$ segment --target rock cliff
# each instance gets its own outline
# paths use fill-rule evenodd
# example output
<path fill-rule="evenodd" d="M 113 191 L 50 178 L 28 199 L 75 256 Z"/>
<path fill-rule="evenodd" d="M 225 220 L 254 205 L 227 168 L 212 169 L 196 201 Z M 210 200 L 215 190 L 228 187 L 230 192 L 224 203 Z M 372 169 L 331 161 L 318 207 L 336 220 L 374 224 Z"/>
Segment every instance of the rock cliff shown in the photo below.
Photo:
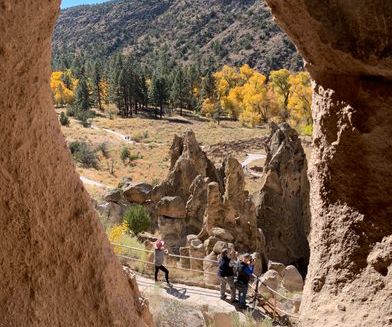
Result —
<path fill-rule="evenodd" d="M 311 203 L 312 218 L 310 243 L 311 255 L 301 311 L 301 326 L 387 326 L 392 324 L 392 304 L 391 300 L 392 280 L 391 241 L 392 191 L 392 154 L 391 150 L 392 130 L 392 2 L 377 0 L 340 1 L 296 0 L 267 0 L 279 24 L 284 28 L 295 43 L 307 62 L 306 66 L 315 81 L 313 86 L 314 150 L 310 167 Z"/>
<path fill-rule="evenodd" d="M 270 260 L 281 262 L 286 265 L 295 264 L 301 271 L 305 275 L 309 258 L 309 247 L 307 237 L 309 230 L 310 220 L 309 197 L 309 184 L 307 176 L 307 160 L 297 132 L 287 124 L 276 125 L 271 124 L 271 135 L 266 143 L 267 156 L 262 177 L 261 189 L 255 198 L 257 212 L 258 226 L 263 229 L 266 239 L 266 254 Z"/>
<path fill-rule="evenodd" d="M 1 0 L 0 5 L 0 131 L 0 326 L 24 326 L 35 327 L 58 326 L 127 326 L 144 327 L 152 324 L 145 306 L 140 300 L 135 281 L 127 279 L 111 248 L 104 231 L 94 212 L 89 195 L 85 191 L 73 164 L 54 111 L 49 87 L 50 67 L 50 41 L 60 2 L 35 0 L 17 1 Z"/>

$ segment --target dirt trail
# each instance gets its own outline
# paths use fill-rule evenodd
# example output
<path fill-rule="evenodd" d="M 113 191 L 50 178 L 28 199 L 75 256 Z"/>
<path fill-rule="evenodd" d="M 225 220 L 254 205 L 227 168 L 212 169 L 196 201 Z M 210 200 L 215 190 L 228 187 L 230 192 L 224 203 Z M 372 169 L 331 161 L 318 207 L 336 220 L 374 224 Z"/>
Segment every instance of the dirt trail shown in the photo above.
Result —
<path fill-rule="evenodd" d="M 118 132 L 116 132 L 106 128 L 100 128 L 96 126 L 91 126 L 92 129 L 101 130 L 107 133 L 109 133 L 118 137 L 123 141 L 133 144 L 135 144 L 135 142 L 131 140 L 129 135 L 125 135 Z"/>
<path fill-rule="evenodd" d="M 137 280 L 139 288 L 145 295 L 148 299 L 149 294 L 158 294 L 164 298 L 181 300 L 185 304 L 192 306 L 203 306 L 207 304 L 216 310 L 229 313 L 236 311 L 235 307 L 226 301 L 220 299 L 220 295 L 219 291 L 174 283 L 172 288 L 166 287 L 166 283 L 162 282 L 161 285 L 157 284 L 152 280 L 141 276 L 137 276 Z"/>
<path fill-rule="evenodd" d="M 267 158 L 265 154 L 259 154 L 249 153 L 248 155 L 247 153 L 247 158 L 241 163 L 243 168 L 245 168 L 250 164 L 255 161 Z"/>
<path fill-rule="evenodd" d="M 93 186 L 100 188 L 109 189 L 110 187 L 102 183 L 95 181 L 83 176 L 80 176 L 81 181 L 85 184 Z"/>

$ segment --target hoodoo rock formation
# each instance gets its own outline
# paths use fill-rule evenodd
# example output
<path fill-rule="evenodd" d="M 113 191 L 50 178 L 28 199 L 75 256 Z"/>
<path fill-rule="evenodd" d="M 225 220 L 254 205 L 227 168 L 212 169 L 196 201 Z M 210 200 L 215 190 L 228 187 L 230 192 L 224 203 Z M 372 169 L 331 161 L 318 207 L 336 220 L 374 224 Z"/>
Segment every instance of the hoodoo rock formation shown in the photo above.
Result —
<path fill-rule="evenodd" d="M 245 190 L 245 182 L 243 169 L 240 163 L 234 158 L 226 158 L 221 168 L 217 169 L 201 149 L 192 131 L 188 130 L 183 137 L 175 136 L 171 150 L 171 169 L 167 179 L 153 190 L 151 198 L 156 202 L 156 213 L 159 223 L 159 232 L 173 250 L 183 253 L 193 253 L 192 256 L 202 257 L 218 255 L 224 247 L 232 247 L 243 252 L 257 252 L 260 256 L 264 256 L 264 237 L 261 231 L 257 228 L 256 209 L 248 194 Z M 207 267 L 213 269 L 217 267 Z"/>
<path fill-rule="evenodd" d="M 127 278 L 116 258 L 92 207 L 91 201 L 76 172 L 54 111 L 49 87 L 51 35 L 60 4 L 59 0 L 48 1 L 34 0 L 17 1 L 1 0 L 0 7 L 0 221 L 0 326 L 28 326 L 35 327 L 58 326 L 127 326 L 144 327 L 151 324 L 148 308 L 142 303 L 134 280 Z"/>
<path fill-rule="evenodd" d="M 267 156 L 264 168 L 261 189 L 255 198 L 257 210 L 258 226 L 262 228 L 266 238 L 266 254 L 269 259 L 286 265 L 295 264 L 305 274 L 309 258 L 309 247 L 307 237 L 309 230 L 310 220 L 309 197 L 309 184 L 307 174 L 307 160 L 297 132 L 286 123 L 278 126 L 271 123 L 271 135 L 266 143 Z"/>
<path fill-rule="evenodd" d="M 313 88 L 314 148 L 312 163 L 310 167 L 311 203 L 312 218 L 310 244 L 311 252 L 309 269 L 301 309 L 301 326 L 390 326 L 392 322 L 392 262 L 391 258 L 392 212 L 392 150 L 392 2 L 377 0 L 339 1 L 299 0 L 267 0 L 278 22 L 290 35 L 307 62 L 307 68 L 315 81 Z"/>

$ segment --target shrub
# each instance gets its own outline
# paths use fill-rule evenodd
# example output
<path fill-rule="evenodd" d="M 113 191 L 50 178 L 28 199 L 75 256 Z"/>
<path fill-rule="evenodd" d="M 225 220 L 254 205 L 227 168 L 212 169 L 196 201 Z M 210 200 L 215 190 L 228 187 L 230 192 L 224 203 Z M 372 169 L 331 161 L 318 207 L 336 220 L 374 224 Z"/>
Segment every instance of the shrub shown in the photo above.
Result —
<path fill-rule="evenodd" d="M 109 153 L 108 149 L 107 144 L 106 142 L 102 142 L 104 143 L 99 144 L 97 148 L 98 151 L 101 151 L 102 155 L 106 158 L 109 158 Z"/>
<path fill-rule="evenodd" d="M 131 155 L 130 151 L 127 147 L 123 147 L 121 150 L 120 157 L 123 162 L 123 163 L 128 159 L 130 159 Z"/>
<path fill-rule="evenodd" d="M 66 111 L 67 116 L 70 117 L 74 117 L 76 114 L 76 108 L 72 105 L 68 105 Z"/>
<path fill-rule="evenodd" d="M 84 167 L 89 168 L 93 168 L 98 169 L 98 160 L 95 151 L 91 149 L 91 148 L 88 144 L 84 142 L 74 141 L 69 144 L 69 148 L 72 155 L 75 161 L 83 165 Z"/>
<path fill-rule="evenodd" d="M 144 132 L 134 134 L 132 138 L 135 142 L 139 142 L 143 140 L 143 139 L 147 139 L 149 136 L 149 135 L 148 131 L 144 131 Z"/>
<path fill-rule="evenodd" d="M 306 126 L 302 127 L 302 132 L 301 130 L 302 134 L 303 134 L 307 136 L 312 136 L 313 132 L 313 126 L 311 125 L 304 125 Z"/>
<path fill-rule="evenodd" d="M 93 117 L 94 116 L 92 112 L 90 111 L 85 111 L 78 110 L 75 114 L 76 119 L 77 119 L 81 122 L 82 126 L 86 128 L 91 126 L 91 123 L 89 119 Z"/>
<path fill-rule="evenodd" d="M 136 206 L 131 206 L 125 213 L 123 220 L 123 222 L 127 224 L 128 229 L 136 235 L 137 235 L 142 232 L 148 230 L 149 226 L 150 228 L 151 222 L 150 215 L 148 211 L 144 206 L 140 205 L 134 205 Z"/>
<path fill-rule="evenodd" d="M 61 125 L 64 126 L 68 126 L 70 122 L 68 116 L 63 112 L 61 112 L 59 119 Z"/>

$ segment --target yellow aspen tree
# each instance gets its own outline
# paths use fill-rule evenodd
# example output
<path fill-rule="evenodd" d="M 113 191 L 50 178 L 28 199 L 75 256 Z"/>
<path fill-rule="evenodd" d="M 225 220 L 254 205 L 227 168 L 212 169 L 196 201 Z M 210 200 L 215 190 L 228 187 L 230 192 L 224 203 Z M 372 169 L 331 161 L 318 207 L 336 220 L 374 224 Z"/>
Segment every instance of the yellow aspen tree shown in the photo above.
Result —
<path fill-rule="evenodd" d="M 289 77 L 290 89 L 290 94 L 288 102 L 288 108 L 290 115 L 295 121 L 297 125 L 303 123 L 307 125 L 312 125 L 312 114 L 311 110 L 312 98 L 311 79 L 309 74 L 306 72 L 300 72 Z"/>
<path fill-rule="evenodd" d="M 286 69 L 281 69 L 276 71 L 272 71 L 270 74 L 270 84 L 276 94 L 278 103 L 279 103 L 280 111 L 281 118 L 285 121 L 289 119 L 288 103 L 290 92 L 290 84 L 289 80 L 290 72 Z"/>
<path fill-rule="evenodd" d="M 255 70 L 251 68 L 247 63 L 240 68 L 240 78 L 243 82 L 244 85 L 255 73 Z"/>
<path fill-rule="evenodd" d="M 267 92 L 265 83 L 266 77 L 260 73 L 256 72 L 252 76 L 248 81 L 242 88 L 243 90 L 243 110 L 240 116 L 240 120 L 243 124 L 252 126 L 253 127 L 258 124 L 262 121 L 268 121 L 268 107 L 265 102 Z"/>
<path fill-rule="evenodd" d="M 63 72 L 58 72 L 58 71 L 52 73 L 50 82 L 50 86 L 53 94 L 53 98 L 56 106 L 62 106 L 66 104 L 70 104 L 73 103 L 74 99 L 74 95 L 73 90 L 69 88 L 65 85 L 63 75 L 64 77 Z M 72 86 L 73 82 L 71 79 L 71 84 Z"/>

